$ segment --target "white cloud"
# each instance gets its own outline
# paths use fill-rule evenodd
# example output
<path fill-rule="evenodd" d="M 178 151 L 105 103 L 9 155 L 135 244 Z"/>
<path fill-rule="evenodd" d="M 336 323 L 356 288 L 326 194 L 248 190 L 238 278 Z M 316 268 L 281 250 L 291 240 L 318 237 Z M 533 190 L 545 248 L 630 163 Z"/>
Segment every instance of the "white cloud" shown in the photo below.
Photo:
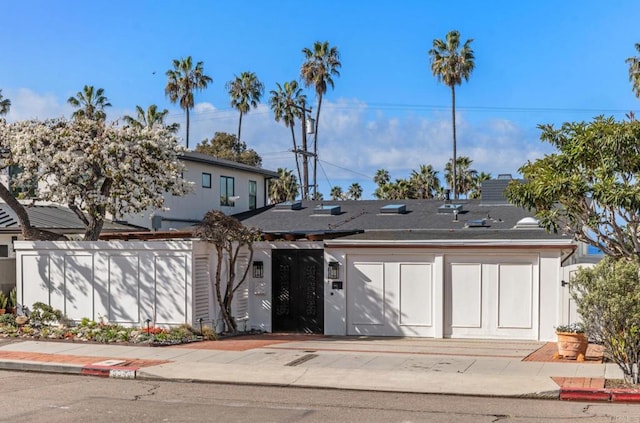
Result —
<path fill-rule="evenodd" d="M 452 155 L 451 122 L 449 113 L 430 113 L 423 116 L 414 112 L 400 113 L 394 110 L 372 109 L 365 103 L 351 99 L 323 101 L 319 134 L 319 156 L 321 163 L 318 172 L 320 191 L 328 197 L 330 184 L 339 185 L 345 189 L 354 181 L 364 186 L 365 198 L 370 197 L 375 187 L 371 179 L 379 167 L 387 169 L 393 179 L 406 177 L 422 164 L 431 164 L 442 175 L 445 164 Z M 534 160 L 551 151 L 550 146 L 539 141 L 536 128 L 526 128 L 508 119 L 489 118 L 479 122 L 469 122 L 463 112 L 456 116 L 458 140 L 458 156 L 469 156 L 473 161 L 473 168 L 496 176 L 500 173 L 517 173 L 517 169 L 528 160 Z M 263 157 L 263 167 L 274 170 L 280 166 L 295 170 L 290 129 L 275 121 L 267 104 L 262 104 L 243 116 L 242 140 Z M 13 102 L 8 120 L 70 116 L 73 109 L 63 100 L 49 94 L 39 94 L 26 89 L 2 91 L 4 96 Z M 231 108 L 220 109 L 209 103 L 197 103 L 191 113 L 190 148 L 219 132 L 237 133 L 239 113 Z M 184 139 L 185 129 L 185 114 L 180 108 L 171 110 L 168 121 L 181 123 L 179 136 Z M 134 113 L 123 109 L 108 109 L 109 118 Z M 301 127 L 295 127 L 297 142 L 300 143 Z M 313 135 L 308 135 L 309 149 L 312 149 Z"/>

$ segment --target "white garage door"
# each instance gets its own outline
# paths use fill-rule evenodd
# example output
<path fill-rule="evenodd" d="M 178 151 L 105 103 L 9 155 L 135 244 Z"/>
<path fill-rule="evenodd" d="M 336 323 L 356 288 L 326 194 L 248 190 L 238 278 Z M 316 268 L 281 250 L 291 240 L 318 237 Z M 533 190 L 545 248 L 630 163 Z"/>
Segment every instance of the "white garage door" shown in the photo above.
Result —
<path fill-rule="evenodd" d="M 506 256 L 490 262 L 486 256 L 457 256 L 447 258 L 445 269 L 444 337 L 476 338 L 537 339 L 538 325 L 538 305 L 539 293 L 537 256 Z"/>
<path fill-rule="evenodd" d="M 433 269 L 432 258 L 418 257 L 404 257 L 388 262 L 374 256 L 350 256 L 348 260 L 346 285 L 347 303 L 347 334 L 352 335 L 406 336 L 434 336 L 433 321 Z"/>

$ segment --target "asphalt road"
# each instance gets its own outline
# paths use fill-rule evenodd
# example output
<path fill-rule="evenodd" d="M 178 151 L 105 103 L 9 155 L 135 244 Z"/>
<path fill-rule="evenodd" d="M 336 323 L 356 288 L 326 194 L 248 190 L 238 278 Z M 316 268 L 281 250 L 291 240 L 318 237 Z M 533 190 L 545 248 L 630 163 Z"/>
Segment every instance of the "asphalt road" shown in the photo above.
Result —
<path fill-rule="evenodd" d="M 21 422 L 120 422 L 124 423 L 135 422 L 335 422 L 475 422 L 640 422 L 640 409 L 637 405 L 568 402 L 539 400 L 466 397 L 391 393 L 288 388 L 107 379 L 94 377 L 0 371 L 0 421 Z"/>

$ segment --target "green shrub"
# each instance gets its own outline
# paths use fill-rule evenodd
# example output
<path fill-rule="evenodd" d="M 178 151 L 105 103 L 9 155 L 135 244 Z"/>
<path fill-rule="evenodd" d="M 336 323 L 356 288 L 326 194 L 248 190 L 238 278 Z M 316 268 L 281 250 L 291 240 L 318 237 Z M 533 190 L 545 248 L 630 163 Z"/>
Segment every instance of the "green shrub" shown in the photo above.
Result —
<path fill-rule="evenodd" d="M 637 263 L 622 259 L 614 259 L 607 256 L 591 269 L 581 268 L 571 282 L 573 290 L 573 295 L 578 307 L 578 311 L 582 317 L 590 340 L 600 343 L 604 346 L 606 355 L 621 368 L 627 382 L 638 383 L 638 367 L 640 360 L 640 269 Z"/>

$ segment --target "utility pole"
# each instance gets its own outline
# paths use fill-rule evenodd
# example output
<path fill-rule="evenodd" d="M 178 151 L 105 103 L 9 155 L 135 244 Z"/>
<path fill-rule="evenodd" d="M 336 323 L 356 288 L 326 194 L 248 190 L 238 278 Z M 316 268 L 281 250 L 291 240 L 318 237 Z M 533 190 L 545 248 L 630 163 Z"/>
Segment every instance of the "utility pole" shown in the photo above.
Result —
<path fill-rule="evenodd" d="M 309 199 L 309 180 L 308 161 L 308 157 L 316 157 L 315 153 L 308 152 L 307 143 L 307 133 L 314 133 L 312 132 L 307 132 L 306 118 L 306 114 L 312 112 L 311 108 L 307 109 L 303 100 L 301 104 L 302 105 L 290 104 L 295 108 L 302 111 L 302 149 L 294 150 L 294 153 L 302 155 L 303 163 L 303 181 L 301 181 L 303 186 L 303 199 Z M 315 174 L 315 167 L 314 169 L 314 176 Z M 314 183 L 315 185 L 315 178 Z"/>

